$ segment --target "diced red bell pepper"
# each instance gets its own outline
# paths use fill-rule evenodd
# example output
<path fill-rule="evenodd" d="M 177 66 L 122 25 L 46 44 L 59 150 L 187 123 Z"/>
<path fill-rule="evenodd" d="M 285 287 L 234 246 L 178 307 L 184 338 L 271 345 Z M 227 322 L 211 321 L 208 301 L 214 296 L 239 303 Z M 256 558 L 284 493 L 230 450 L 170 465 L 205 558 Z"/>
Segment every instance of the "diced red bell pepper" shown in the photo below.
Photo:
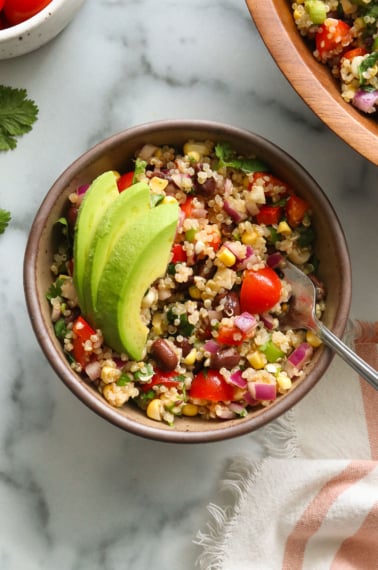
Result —
<path fill-rule="evenodd" d="M 185 250 L 182 244 L 173 244 L 172 251 L 172 263 L 176 263 L 185 262 L 187 261 L 187 255 Z"/>
<path fill-rule="evenodd" d="M 157 368 L 156 368 L 154 374 L 152 378 L 149 382 L 144 383 L 140 383 L 139 388 L 145 393 L 147 392 L 155 386 L 160 385 L 170 388 L 179 386 L 183 382 L 177 381 L 178 373 L 174 371 L 165 372 Z"/>
<path fill-rule="evenodd" d="M 193 196 L 188 196 L 185 201 L 181 204 L 180 205 L 181 211 L 184 213 L 185 217 L 186 218 L 191 217 L 193 209 Z"/>
<path fill-rule="evenodd" d="M 84 349 L 84 343 L 89 340 L 90 340 L 92 335 L 96 334 L 96 332 L 82 316 L 80 316 L 74 321 L 72 329 L 75 335 L 73 342 L 73 355 L 76 361 L 83 367 L 89 362 L 89 356 L 90 352 Z"/>
<path fill-rule="evenodd" d="M 279 206 L 262 205 L 260 210 L 256 216 L 257 224 L 263 224 L 269 226 L 274 225 L 279 223 L 282 213 L 282 208 Z"/>
<path fill-rule="evenodd" d="M 128 188 L 133 184 L 134 172 L 135 171 L 130 171 L 120 176 L 117 181 L 117 185 L 119 192 L 121 192 Z"/>
<path fill-rule="evenodd" d="M 236 346 L 242 344 L 246 337 L 246 334 L 242 332 L 239 328 L 235 326 L 231 326 L 221 325 L 218 330 L 217 342 L 220 344 L 232 345 Z"/>
<path fill-rule="evenodd" d="M 291 195 L 286 203 L 285 210 L 288 222 L 290 226 L 295 227 L 302 223 L 305 214 L 309 209 L 309 204 L 305 200 L 300 197 L 296 195 Z"/>

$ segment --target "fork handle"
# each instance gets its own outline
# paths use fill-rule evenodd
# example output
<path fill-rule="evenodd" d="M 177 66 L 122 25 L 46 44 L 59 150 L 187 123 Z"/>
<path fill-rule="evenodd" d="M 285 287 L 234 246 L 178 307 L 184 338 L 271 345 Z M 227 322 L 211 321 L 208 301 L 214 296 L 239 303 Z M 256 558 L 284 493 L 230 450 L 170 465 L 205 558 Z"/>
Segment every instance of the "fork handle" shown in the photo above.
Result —
<path fill-rule="evenodd" d="M 362 359 L 321 322 L 318 322 L 318 334 L 325 344 L 331 348 L 364 379 L 373 387 L 378 391 L 378 372 Z"/>

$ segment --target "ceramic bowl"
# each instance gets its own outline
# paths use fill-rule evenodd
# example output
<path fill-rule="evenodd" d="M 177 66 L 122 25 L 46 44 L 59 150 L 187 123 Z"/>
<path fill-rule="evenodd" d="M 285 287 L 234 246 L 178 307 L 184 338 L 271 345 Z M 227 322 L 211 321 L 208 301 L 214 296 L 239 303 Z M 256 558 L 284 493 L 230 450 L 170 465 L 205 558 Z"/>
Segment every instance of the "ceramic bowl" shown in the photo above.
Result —
<path fill-rule="evenodd" d="M 296 27 L 288 0 L 266 0 L 262 1 L 246 0 L 250 13 L 261 36 L 276 63 L 292 86 L 305 102 L 327 126 L 356 151 L 374 164 L 378 166 L 378 121 L 360 112 L 341 98 L 339 86 L 326 66 L 316 61 L 310 49 Z"/>
<path fill-rule="evenodd" d="M 85 0 L 52 0 L 47 6 L 34 16 L 19 24 L 0 30 L 0 60 L 8 59 L 34 51 L 51 40 L 56 36 L 68 25 L 82 5 Z"/>
<path fill-rule="evenodd" d="M 174 427 L 150 419 L 130 403 L 119 409 L 110 406 L 97 391 L 71 369 L 55 336 L 50 316 L 50 307 L 46 299 L 46 293 L 53 280 L 50 271 L 54 251 L 53 226 L 65 211 L 69 194 L 107 170 L 125 171 L 130 168 L 135 152 L 146 143 L 180 145 L 190 139 L 199 140 L 228 141 L 243 155 L 255 154 L 267 164 L 270 170 L 293 186 L 312 206 L 314 224 L 317 234 L 316 253 L 320 260 L 321 277 L 329 294 L 323 320 L 337 336 L 342 336 L 347 321 L 351 297 L 351 271 L 349 257 L 344 235 L 336 214 L 330 202 L 314 180 L 295 160 L 274 144 L 256 134 L 227 125 L 203 121 L 168 120 L 134 127 L 113 136 L 101 142 L 81 156 L 62 173 L 48 192 L 37 213 L 30 231 L 24 261 L 24 284 L 27 304 L 34 331 L 42 349 L 56 374 L 83 403 L 105 419 L 126 431 L 157 440 L 173 442 L 204 442 L 222 440 L 250 432 L 273 420 L 293 406 L 318 382 L 326 370 L 333 356 L 327 347 L 322 347 L 316 352 L 305 377 L 296 383 L 294 388 L 268 407 L 260 409 L 241 419 L 208 421 L 197 418 L 176 418 Z"/>

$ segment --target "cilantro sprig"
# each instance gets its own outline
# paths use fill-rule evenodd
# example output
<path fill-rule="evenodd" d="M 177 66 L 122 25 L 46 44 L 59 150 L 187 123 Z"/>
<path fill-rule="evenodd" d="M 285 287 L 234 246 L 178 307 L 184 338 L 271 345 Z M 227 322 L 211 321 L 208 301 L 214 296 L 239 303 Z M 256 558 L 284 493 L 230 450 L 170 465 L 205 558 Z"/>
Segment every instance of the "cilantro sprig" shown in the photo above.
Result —
<path fill-rule="evenodd" d="M 17 144 L 17 138 L 30 131 L 38 115 L 38 108 L 34 101 L 27 98 L 27 93 L 26 89 L 15 88 L 3 85 L 0 85 L 0 151 L 7 151 L 16 148 Z"/>
<path fill-rule="evenodd" d="M 215 148 L 215 153 L 219 161 L 219 166 L 224 167 L 230 167 L 248 173 L 259 171 L 267 171 L 268 169 L 267 165 L 255 158 L 248 158 L 239 156 L 228 141 L 222 143 L 218 143 Z"/>
<path fill-rule="evenodd" d="M 0 234 L 4 233 L 11 219 L 11 216 L 10 212 L 4 209 L 0 208 Z"/>

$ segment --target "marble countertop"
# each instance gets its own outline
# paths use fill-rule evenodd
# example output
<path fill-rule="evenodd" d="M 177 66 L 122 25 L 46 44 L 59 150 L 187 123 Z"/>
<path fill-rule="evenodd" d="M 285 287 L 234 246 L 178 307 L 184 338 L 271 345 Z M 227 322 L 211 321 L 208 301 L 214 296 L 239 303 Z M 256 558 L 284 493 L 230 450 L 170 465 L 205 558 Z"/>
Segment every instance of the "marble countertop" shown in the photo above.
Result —
<path fill-rule="evenodd" d="M 292 89 L 273 62 L 259 36 L 243 0 L 98 0 L 86 2 L 74 21 L 55 40 L 32 54 L 0 63 L 0 84 L 25 88 L 41 109 L 32 131 L 20 139 L 16 150 L 0 153 L 0 207 L 11 210 L 12 222 L 0 239 L 0 293 L 2 364 L 0 400 L 0 566 L 1 570 L 123 570 L 127 569 L 186 570 L 193 568 L 200 549 L 192 541 L 207 519 L 207 506 L 216 492 L 217 484 L 229 459 L 241 453 L 258 458 L 265 454 L 258 433 L 223 442 L 193 445 L 161 444 L 134 436 L 107 424 L 79 402 L 56 377 L 42 355 L 31 328 L 25 305 L 22 277 L 23 257 L 28 231 L 42 198 L 59 174 L 80 154 L 100 140 L 132 125 L 165 118 L 191 118 L 221 121 L 250 129 L 274 141 L 301 162 L 327 193 L 343 224 L 351 254 L 354 286 L 351 316 L 377 321 L 376 287 L 378 272 L 376 251 L 378 198 L 376 184 L 377 168 L 362 158 L 319 121 Z"/>

